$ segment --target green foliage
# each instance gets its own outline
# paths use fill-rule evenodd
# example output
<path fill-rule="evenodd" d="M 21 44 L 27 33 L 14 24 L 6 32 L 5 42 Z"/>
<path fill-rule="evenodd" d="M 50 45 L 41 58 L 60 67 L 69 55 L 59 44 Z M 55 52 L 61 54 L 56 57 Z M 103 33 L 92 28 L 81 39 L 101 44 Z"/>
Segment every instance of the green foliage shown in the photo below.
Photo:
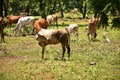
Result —
<path fill-rule="evenodd" d="M 105 13 L 101 13 L 99 25 L 99 27 L 102 26 L 104 28 L 108 26 L 109 25 L 108 22 L 108 17 Z"/>
<path fill-rule="evenodd" d="M 105 7 L 107 4 L 107 0 L 88 0 L 89 6 L 89 7 L 94 13 L 94 17 L 98 17 L 99 15 Z"/>
<path fill-rule="evenodd" d="M 112 28 L 120 29 L 120 18 L 113 18 L 112 23 L 111 29 Z"/>
<path fill-rule="evenodd" d="M 101 19 L 100 24 L 101 25 L 103 26 L 101 27 L 108 26 L 108 18 L 107 14 L 110 15 L 108 14 L 115 15 L 117 17 L 119 17 L 120 15 L 120 7 L 119 3 L 120 5 L 120 0 L 89 0 L 88 3 L 89 7 L 94 13 L 94 17 L 99 17 L 100 15 Z M 119 28 L 117 27 L 119 23 L 117 20 L 113 20 L 112 24 L 113 26 L 111 27 Z"/>
<path fill-rule="evenodd" d="M 4 11 L 1 12 L 2 9 L 0 9 L 0 15 L 4 15 L 2 14 L 3 12 L 5 16 L 6 14 L 11 15 L 19 15 L 21 13 L 25 12 L 29 15 L 37 16 L 41 16 L 45 18 L 47 15 L 57 13 L 61 13 L 62 17 L 65 15 L 62 13 L 70 12 L 70 11 L 75 9 L 76 8 L 77 8 L 79 13 L 84 17 L 82 18 L 86 18 L 87 15 L 88 18 L 92 16 L 89 16 L 90 13 L 94 14 L 94 17 L 100 17 L 101 13 L 103 16 L 103 12 L 106 15 L 108 15 L 108 22 L 109 20 L 109 16 L 114 16 L 119 17 L 120 15 L 120 0 L 8 0 L 4 0 L 4 5 L 2 6 Z M 106 18 L 101 18 L 102 20 L 101 24 L 104 26 L 104 25 L 108 25 Z M 42 3 L 40 2 L 42 1 Z M 41 8 L 42 6 L 42 10 Z M 75 12 L 74 14 L 76 14 Z M 106 20 L 106 24 L 105 22 Z M 79 16 L 78 17 L 79 19 Z"/>
<path fill-rule="evenodd" d="M 37 15 L 38 15 L 39 10 L 38 12 L 39 6 L 39 4 L 34 0 L 10 0 L 9 3 L 9 14 L 12 14 L 17 15 L 22 12 L 28 12 L 28 15 L 33 15 L 31 14 Z M 34 4 L 33 5 L 33 3 L 34 3 Z"/>

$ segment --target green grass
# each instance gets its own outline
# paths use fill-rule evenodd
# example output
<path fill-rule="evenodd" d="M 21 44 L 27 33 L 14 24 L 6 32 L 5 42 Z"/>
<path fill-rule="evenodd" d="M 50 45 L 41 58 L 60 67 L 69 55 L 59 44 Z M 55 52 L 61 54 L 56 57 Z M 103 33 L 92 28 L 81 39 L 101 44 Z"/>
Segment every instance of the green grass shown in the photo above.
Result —
<path fill-rule="evenodd" d="M 77 39 L 72 35 L 71 34 L 71 39 L 73 39 L 70 44 L 71 48 L 71 58 L 68 62 L 67 57 L 67 52 L 65 55 L 65 59 L 67 60 L 63 61 L 61 59 L 62 51 L 61 46 L 60 44 L 54 45 L 48 45 L 46 48 L 45 52 L 45 56 L 46 60 L 42 60 L 41 57 L 41 48 L 37 43 L 34 36 L 28 35 L 25 37 L 20 36 L 18 37 L 6 36 L 5 35 L 6 43 L 0 43 L 0 80 L 119 80 L 120 78 L 120 35 L 119 37 L 120 31 L 111 30 L 109 29 L 107 33 L 111 41 L 111 43 L 106 43 L 105 39 L 103 37 L 103 32 L 105 32 L 101 29 L 97 30 L 98 34 L 96 42 L 88 42 L 88 40 L 86 34 L 86 30 L 85 30 L 87 25 L 86 21 L 81 20 L 76 21 L 78 20 L 74 21 L 79 24 L 79 40 L 77 41 L 73 41 Z M 70 20 L 72 19 L 65 21 L 61 19 L 59 24 L 62 24 L 64 21 L 66 25 L 71 23 L 75 23 Z M 91 62 L 95 62 L 96 64 L 91 65 Z M 57 49 L 58 51 L 60 54 L 57 53 Z M 60 25 L 59 28 L 61 28 Z"/>

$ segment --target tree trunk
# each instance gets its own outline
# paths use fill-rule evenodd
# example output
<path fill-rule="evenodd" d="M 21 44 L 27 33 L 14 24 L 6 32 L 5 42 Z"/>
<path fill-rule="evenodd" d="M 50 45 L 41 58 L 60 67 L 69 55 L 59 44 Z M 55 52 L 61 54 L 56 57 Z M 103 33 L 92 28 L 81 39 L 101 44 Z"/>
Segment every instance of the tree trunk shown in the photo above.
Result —
<path fill-rule="evenodd" d="M 58 0 L 60 8 L 61 13 L 61 17 L 64 17 L 63 10 L 62 9 L 60 0 Z"/>
<path fill-rule="evenodd" d="M 94 18 L 97 18 L 97 12 L 94 13 Z"/>
<path fill-rule="evenodd" d="M 4 1 L 4 12 L 5 10 L 4 14 L 5 18 L 8 14 L 8 6 L 9 0 L 5 0 L 7 1 Z"/>
<path fill-rule="evenodd" d="M 85 3 L 84 8 L 83 15 L 83 19 L 86 18 L 86 14 L 87 8 L 86 0 L 85 1 L 84 5 Z"/>
<path fill-rule="evenodd" d="M 40 14 L 42 14 L 42 18 L 46 18 L 45 9 L 45 3 L 43 3 L 43 0 L 39 0 L 40 4 L 40 9 L 42 13 Z"/>
<path fill-rule="evenodd" d="M 55 9 L 57 1 L 58 0 L 55 0 L 54 3 L 52 10 L 50 11 L 50 15 L 51 14 L 55 13 Z"/>
<path fill-rule="evenodd" d="M 31 4 L 32 4 L 30 0 L 29 1 L 26 8 L 27 15 L 30 15 L 30 8 Z"/>
<path fill-rule="evenodd" d="M 3 0 L 0 0 L 0 16 L 3 17 Z"/>

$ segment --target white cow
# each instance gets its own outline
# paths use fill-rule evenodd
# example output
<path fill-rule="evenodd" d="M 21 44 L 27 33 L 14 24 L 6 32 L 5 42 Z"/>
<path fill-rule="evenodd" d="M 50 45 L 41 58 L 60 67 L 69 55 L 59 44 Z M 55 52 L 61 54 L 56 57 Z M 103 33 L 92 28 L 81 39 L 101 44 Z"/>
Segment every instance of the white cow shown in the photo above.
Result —
<path fill-rule="evenodd" d="M 76 38 L 78 39 L 78 24 L 71 24 L 67 27 L 70 29 L 70 33 L 74 33 Z"/>
<path fill-rule="evenodd" d="M 29 25 L 33 27 L 34 26 L 34 22 L 36 19 L 36 18 L 31 16 L 27 16 L 25 17 L 21 17 L 18 21 L 15 29 L 14 30 L 14 35 L 23 27 L 27 25 Z"/>
<path fill-rule="evenodd" d="M 58 29 L 58 16 L 55 14 L 51 14 L 53 15 L 48 15 L 47 17 L 47 21 L 49 25 L 50 27 L 52 23 L 55 24 L 56 22 L 56 26 Z"/>

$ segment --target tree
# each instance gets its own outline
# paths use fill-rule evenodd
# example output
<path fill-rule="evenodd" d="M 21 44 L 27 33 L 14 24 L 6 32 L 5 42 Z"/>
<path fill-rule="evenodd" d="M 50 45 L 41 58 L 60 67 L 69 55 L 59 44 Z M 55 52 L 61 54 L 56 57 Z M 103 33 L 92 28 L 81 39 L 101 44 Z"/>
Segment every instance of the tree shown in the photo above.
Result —
<path fill-rule="evenodd" d="M 42 13 L 42 18 L 46 18 L 45 9 L 45 2 L 43 0 L 39 0 L 40 6 L 40 10 Z"/>
<path fill-rule="evenodd" d="M 89 5 L 89 9 L 91 9 L 93 11 L 95 19 L 97 16 L 98 18 L 100 14 L 105 7 L 107 3 L 107 0 L 88 0 Z"/>
<path fill-rule="evenodd" d="M 0 0 L 0 16 L 3 17 L 3 0 Z"/>
<path fill-rule="evenodd" d="M 110 12 L 111 12 L 112 15 L 120 16 L 120 0 L 108 0 L 106 5 L 104 9 L 102 10 L 107 13 Z"/>
<path fill-rule="evenodd" d="M 60 0 L 58 0 L 59 5 L 60 7 L 61 17 L 64 17 L 62 6 Z"/>
<path fill-rule="evenodd" d="M 86 17 L 87 7 L 87 1 L 85 0 L 75 0 L 74 2 L 75 8 L 78 8 L 80 13 L 84 16 L 83 17 L 84 19 Z"/>
<path fill-rule="evenodd" d="M 57 0 L 54 0 L 53 6 L 51 12 L 50 10 L 50 14 L 51 14 L 55 13 L 56 3 L 57 5 Z"/>
<path fill-rule="evenodd" d="M 120 5 L 120 0 L 90 0 L 88 1 L 89 3 L 89 9 L 90 7 L 92 11 L 93 9 L 94 15 L 94 17 L 99 17 L 100 15 L 101 19 L 100 23 L 103 27 L 104 26 L 108 25 L 108 18 L 107 14 L 110 13 L 113 15 L 112 26 L 112 27 L 117 26 L 118 29 L 118 25 L 120 27 L 119 21 L 120 15 L 120 7 L 119 3 Z M 115 14 L 115 18 L 114 16 Z"/>
<path fill-rule="evenodd" d="M 4 16 L 6 17 L 8 14 L 8 6 L 9 0 L 4 0 Z"/>
<path fill-rule="evenodd" d="M 84 0 L 83 12 L 83 18 L 86 18 L 87 6 L 87 2 L 88 1 Z"/>

